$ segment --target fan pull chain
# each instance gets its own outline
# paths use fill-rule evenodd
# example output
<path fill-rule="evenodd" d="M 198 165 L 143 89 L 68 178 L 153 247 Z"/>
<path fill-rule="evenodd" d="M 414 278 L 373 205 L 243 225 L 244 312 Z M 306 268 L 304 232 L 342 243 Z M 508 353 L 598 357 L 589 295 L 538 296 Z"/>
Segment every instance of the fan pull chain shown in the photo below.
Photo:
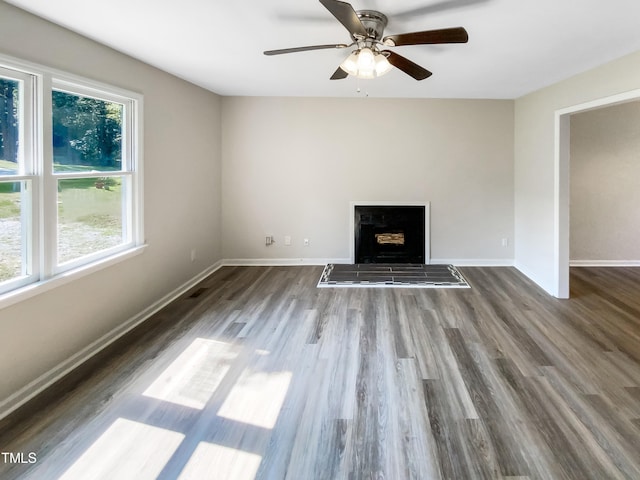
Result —
<path fill-rule="evenodd" d="M 360 78 L 356 77 L 357 86 L 356 91 L 356 93 L 363 93 L 361 92 L 360 83 Z M 364 93 L 365 97 L 369 97 L 369 93 L 365 91 Z"/>

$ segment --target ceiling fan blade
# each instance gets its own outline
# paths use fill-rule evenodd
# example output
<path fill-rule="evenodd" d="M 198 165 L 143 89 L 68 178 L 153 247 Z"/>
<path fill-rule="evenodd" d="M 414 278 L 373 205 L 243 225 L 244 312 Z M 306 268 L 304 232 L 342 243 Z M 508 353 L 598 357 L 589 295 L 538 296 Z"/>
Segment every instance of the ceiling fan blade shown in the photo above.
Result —
<path fill-rule="evenodd" d="M 332 80 L 337 80 L 346 78 L 349 74 L 340 67 L 338 67 L 338 68 L 333 74 L 330 78 Z"/>
<path fill-rule="evenodd" d="M 389 53 L 387 58 L 390 64 L 401 70 L 412 77 L 417 80 L 422 80 L 427 78 L 433 74 L 416 63 L 415 63 L 402 56 L 390 51 L 386 50 L 382 53 Z"/>
<path fill-rule="evenodd" d="M 283 54 L 305 51 L 326 49 L 330 49 L 334 48 L 338 49 L 347 47 L 350 45 L 342 44 L 329 44 L 325 45 L 319 45 L 300 47 L 263 51 L 264 55 L 268 55 L 269 56 Z"/>
<path fill-rule="evenodd" d="M 348 3 L 336 0 L 319 0 L 321 4 L 331 12 L 334 16 L 349 32 L 354 39 L 356 35 L 358 35 L 366 38 L 367 34 L 366 30 L 352 6 Z"/>
<path fill-rule="evenodd" d="M 408 33 L 395 35 L 391 35 L 384 37 L 383 42 L 385 45 L 394 46 L 432 44 L 455 43 L 466 43 L 468 39 L 467 31 L 462 27 L 451 28 L 418 32 Z"/>

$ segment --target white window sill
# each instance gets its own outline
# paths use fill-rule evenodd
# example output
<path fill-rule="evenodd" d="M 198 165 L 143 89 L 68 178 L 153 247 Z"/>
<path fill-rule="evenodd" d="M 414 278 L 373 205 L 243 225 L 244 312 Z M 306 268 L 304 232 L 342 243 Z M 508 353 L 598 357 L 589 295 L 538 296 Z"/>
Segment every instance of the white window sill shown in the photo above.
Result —
<path fill-rule="evenodd" d="M 0 309 L 8 307 L 32 297 L 77 280 L 83 277 L 141 254 L 146 249 L 146 245 L 137 246 L 83 266 L 64 272 L 48 279 L 32 283 L 0 295 Z"/>

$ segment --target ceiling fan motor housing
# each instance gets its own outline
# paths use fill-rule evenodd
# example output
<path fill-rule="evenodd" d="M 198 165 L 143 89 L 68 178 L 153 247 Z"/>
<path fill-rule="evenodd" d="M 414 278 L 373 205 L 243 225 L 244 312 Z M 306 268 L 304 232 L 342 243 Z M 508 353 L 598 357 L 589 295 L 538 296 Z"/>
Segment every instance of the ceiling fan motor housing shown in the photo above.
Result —
<path fill-rule="evenodd" d="M 384 30 L 387 25 L 388 21 L 387 17 L 383 14 L 377 11 L 369 10 L 360 10 L 356 12 L 358 17 L 363 25 L 369 37 L 373 38 L 378 41 L 381 40 Z"/>

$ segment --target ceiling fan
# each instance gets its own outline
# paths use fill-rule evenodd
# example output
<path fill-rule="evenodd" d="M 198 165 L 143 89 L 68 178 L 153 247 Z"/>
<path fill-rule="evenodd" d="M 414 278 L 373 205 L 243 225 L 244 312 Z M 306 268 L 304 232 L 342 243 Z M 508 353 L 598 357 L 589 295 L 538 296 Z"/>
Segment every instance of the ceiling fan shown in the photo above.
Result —
<path fill-rule="evenodd" d="M 464 27 L 459 27 L 383 36 L 383 32 L 388 20 L 384 14 L 373 10 L 354 10 L 351 4 L 336 0 L 318 0 L 349 32 L 353 41 L 349 44 L 331 44 L 307 46 L 265 51 L 265 55 L 275 55 L 314 50 L 356 47 L 353 51 L 330 77 L 331 80 L 345 79 L 348 75 L 369 79 L 384 75 L 394 66 L 417 80 L 428 78 L 432 73 L 414 62 L 392 51 L 383 48 L 390 47 L 413 45 L 459 43 L 467 43 L 468 35 Z"/>

